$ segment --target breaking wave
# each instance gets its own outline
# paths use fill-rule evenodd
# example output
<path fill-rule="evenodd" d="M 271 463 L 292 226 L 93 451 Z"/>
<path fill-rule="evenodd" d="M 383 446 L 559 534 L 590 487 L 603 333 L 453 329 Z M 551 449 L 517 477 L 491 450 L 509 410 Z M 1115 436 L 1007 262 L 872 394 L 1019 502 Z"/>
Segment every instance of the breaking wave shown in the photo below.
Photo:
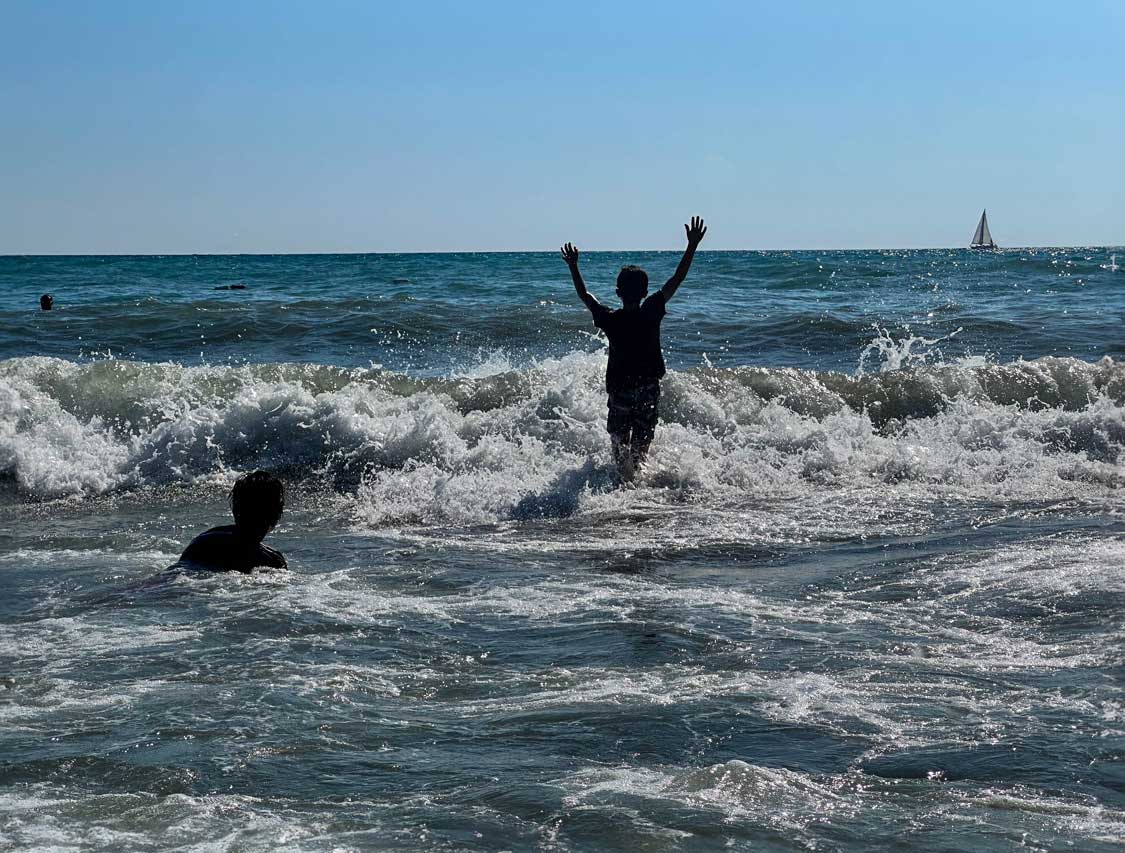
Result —
<path fill-rule="evenodd" d="M 604 422 L 604 353 L 574 353 L 514 370 L 500 354 L 467 375 L 421 379 L 376 368 L 358 369 L 290 363 L 231 366 L 188 366 L 109 360 L 81 363 L 39 356 L 0 361 L 0 474 L 23 499 L 78 497 L 166 484 L 227 484 L 239 471 L 268 466 L 291 479 L 356 497 L 364 519 L 373 525 L 444 520 L 467 523 L 580 512 L 615 484 Z M 660 427 L 639 488 L 671 500 L 789 497 L 837 487 L 868 489 L 915 486 L 970 497 L 1056 498 L 1107 495 L 1125 486 L 1125 364 L 1105 358 L 1095 364 L 1067 357 L 998 364 L 972 360 L 853 374 L 764 367 L 702 368 L 670 373 L 664 383 Z"/>

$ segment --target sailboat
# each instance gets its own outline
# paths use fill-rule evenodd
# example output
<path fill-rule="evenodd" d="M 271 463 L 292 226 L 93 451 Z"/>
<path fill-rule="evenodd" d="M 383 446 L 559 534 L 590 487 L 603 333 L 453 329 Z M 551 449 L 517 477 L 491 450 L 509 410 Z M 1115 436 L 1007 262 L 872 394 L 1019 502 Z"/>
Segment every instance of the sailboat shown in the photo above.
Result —
<path fill-rule="evenodd" d="M 987 220 L 987 212 L 984 210 L 970 244 L 970 248 L 977 249 L 995 249 L 996 245 L 991 236 Z"/>

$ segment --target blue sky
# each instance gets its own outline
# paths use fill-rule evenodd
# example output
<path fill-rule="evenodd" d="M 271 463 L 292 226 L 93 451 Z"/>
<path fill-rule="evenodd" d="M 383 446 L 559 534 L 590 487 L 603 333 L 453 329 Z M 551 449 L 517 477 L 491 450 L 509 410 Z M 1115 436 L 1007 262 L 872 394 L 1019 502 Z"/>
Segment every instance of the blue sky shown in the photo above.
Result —
<path fill-rule="evenodd" d="M 709 221 L 708 248 L 807 248 L 965 245 L 984 206 L 1001 245 L 1124 244 L 1125 234 L 1125 2 L 773 2 L 621 3 L 137 2 L 0 2 L 0 253 L 155 253 L 550 249 L 569 239 L 588 249 L 679 248 L 685 218 L 699 212 Z"/>

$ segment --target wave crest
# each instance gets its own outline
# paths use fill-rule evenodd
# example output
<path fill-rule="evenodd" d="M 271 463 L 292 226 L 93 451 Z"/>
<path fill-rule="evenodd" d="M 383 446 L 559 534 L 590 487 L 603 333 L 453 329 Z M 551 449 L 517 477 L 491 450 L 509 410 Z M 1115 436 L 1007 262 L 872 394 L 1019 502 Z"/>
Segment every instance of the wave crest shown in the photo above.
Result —
<path fill-rule="evenodd" d="M 604 504 L 613 484 L 604 419 L 604 353 L 574 353 L 514 371 L 502 358 L 472 377 L 416 378 L 375 368 L 349 369 L 307 363 L 188 367 L 113 360 L 79 363 L 49 358 L 18 358 L 0 362 L 0 472 L 30 499 L 77 496 L 169 483 L 226 483 L 240 471 L 263 466 L 355 496 L 361 517 L 375 525 L 443 520 L 476 523 L 539 515 L 563 515 Z M 941 364 L 857 375 L 755 367 L 703 368 L 670 373 L 664 384 L 660 428 L 640 487 L 684 499 L 701 496 L 723 501 L 752 496 L 787 497 L 826 487 L 881 488 L 923 484 L 971 497 L 1002 493 L 1043 499 L 1120 489 L 1125 482 L 1120 463 L 1125 445 L 1125 366 L 1107 358 L 1095 363 L 1057 357 L 1025 362 Z"/>

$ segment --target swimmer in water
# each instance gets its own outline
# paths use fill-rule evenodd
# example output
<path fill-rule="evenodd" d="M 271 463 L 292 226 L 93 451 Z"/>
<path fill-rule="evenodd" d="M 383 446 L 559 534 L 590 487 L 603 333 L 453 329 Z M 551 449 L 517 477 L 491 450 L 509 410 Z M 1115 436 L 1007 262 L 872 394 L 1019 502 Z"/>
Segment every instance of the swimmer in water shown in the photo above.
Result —
<path fill-rule="evenodd" d="M 194 538 L 181 555 L 180 560 L 211 571 L 236 571 L 247 573 L 257 567 L 287 569 L 286 557 L 278 551 L 262 544 L 263 539 L 276 526 L 284 510 L 284 485 L 268 472 L 260 470 L 243 476 L 237 480 L 230 494 L 230 504 L 235 523 L 212 528 Z"/>

